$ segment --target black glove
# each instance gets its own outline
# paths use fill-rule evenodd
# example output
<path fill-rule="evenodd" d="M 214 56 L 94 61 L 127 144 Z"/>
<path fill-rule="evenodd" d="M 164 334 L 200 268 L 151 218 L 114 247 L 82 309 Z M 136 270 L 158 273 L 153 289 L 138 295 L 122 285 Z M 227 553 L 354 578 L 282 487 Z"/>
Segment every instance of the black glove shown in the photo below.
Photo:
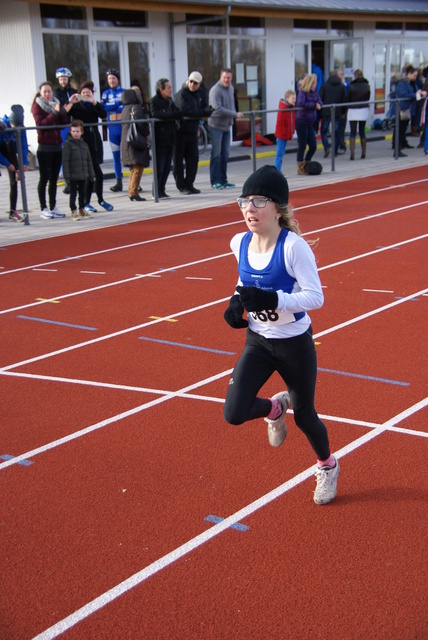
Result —
<path fill-rule="evenodd" d="M 246 328 L 248 324 L 247 320 L 243 319 L 244 308 L 240 300 L 240 295 L 235 295 L 230 298 L 229 306 L 224 313 L 224 318 L 227 323 L 233 328 L 237 329 L 242 328 Z"/>
<path fill-rule="evenodd" d="M 204 116 L 210 116 L 214 111 L 214 109 L 210 106 L 209 106 L 204 109 Z"/>
<path fill-rule="evenodd" d="M 278 304 L 278 296 L 275 290 L 265 290 L 257 287 L 247 286 L 238 286 L 236 290 L 240 293 L 240 299 L 244 307 L 247 312 L 257 312 L 276 309 Z"/>

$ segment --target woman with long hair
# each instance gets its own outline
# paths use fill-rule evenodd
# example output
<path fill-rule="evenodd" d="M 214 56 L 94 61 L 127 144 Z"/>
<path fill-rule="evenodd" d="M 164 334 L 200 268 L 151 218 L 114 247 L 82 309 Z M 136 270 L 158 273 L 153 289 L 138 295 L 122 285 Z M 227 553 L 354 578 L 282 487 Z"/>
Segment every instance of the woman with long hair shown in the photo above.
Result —
<path fill-rule="evenodd" d="M 297 161 L 298 175 L 306 175 L 304 168 L 305 164 L 310 161 L 315 153 L 317 145 L 314 124 L 317 117 L 317 113 L 321 108 L 323 103 L 317 91 L 317 76 L 314 74 L 307 74 L 300 83 L 297 94 L 296 105 L 298 109 L 295 122 L 298 141 Z"/>
<path fill-rule="evenodd" d="M 64 218 L 65 214 L 61 213 L 56 206 L 57 183 L 62 161 L 62 145 L 61 126 L 52 129 L 53 125 L 66 125 L 68 121 L 68 114 L 77 99 L 77 94 L 70 96 L 69 102 L 62 106 L 59 100 L 53 96 L 52 84 L 48 81 L 41 82 L 41 84 L 32 104 L 31 110 L 37 127 L 51 127 L 51 128 L 37 130 L 38 142 L 37 158 L 40 172 L 38 187 L 38 194 L 41 211 L 41 217 L 45 219 Z M 46 195 L 46 188 L 49 182 L 48 192 L 49 206 L 47 208 Z"/>

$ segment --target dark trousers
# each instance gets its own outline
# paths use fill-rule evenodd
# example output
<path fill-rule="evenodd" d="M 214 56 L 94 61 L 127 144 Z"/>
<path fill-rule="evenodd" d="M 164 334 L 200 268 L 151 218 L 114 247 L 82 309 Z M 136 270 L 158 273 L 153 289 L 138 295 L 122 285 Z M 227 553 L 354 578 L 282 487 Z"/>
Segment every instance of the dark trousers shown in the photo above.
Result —
<path fill-rule="evenodd" d="M 323 116 L 321 122 L 321 136 L 323 145 L 325 150 L 328 151 L 331 147 L 328 138 L 328 133 L 331 121 L 331 116 L 329 115 Z M 340 142 L 340 118 L 335 118 L 335 153 L 337 154 Z"/>
<path fill-rule="evenodd" d="M 72 211 L 76 209 L 76 197 L 78 194 L 78 199 L 79 209 L 83 209 L 86 204 L 86 180 L 71 180 L 69 183 L 70 187 L 69 206 Z"/>
<path fill-rule="evenodd" d="M 46 209 L 46 187 L 48 183 L 49 209 L 52 210 L 56 204 L 57 182 L 61 166 L 62 158 L 62 150 L 56 151 L 37 151 L 37 158 L 39 166 L 39 172 L 40 174 L 38 186 L 38 194 L 41 210 Z"/>
<path fill-rule="evenodd" d="M 175 180 L 178 190 L 192 187 L 196 178 L 199 156 L 197 134 L 185 134 L 178 132 L 174 150 L 174 168 L 173 173 Z M 185 165 L 185 173 L 184 170 L 184 163 Z"/>
<path fill-rule="evenodd" d="M 97 161 L 94 161 L 94 158 L 92 156 L 92 160 L 95 176 L 95 190 L 97 198 L 99 204 L 103 199 L 103 173 L 101 168 Z M 89 204 L 94 187 L 94 183 L 89 180 L 86 183 L 86 189 L 85 204 Z"/>
<path fill-rule="evenodd" d="M 259 391 L 275 371 L 279 373 L 287 387 L 290 395 L 296 424 L 306 436 L 318 458 L 322 460 L 327 459 L 330 453 L 328 436 L 326 428 L 315 410 L 314 402 L 317 371 L 317 358 L 311 329 L 298 336 L 286 339 L 267 339 L 248 329 L 245 348 L 234 369 L 228 389 L 224 409 L 224 416 L 227 423 L 239 425 L 247 421 L 267 416 L 271 408 L 270 400 L 256 397 Z"/>
<path fill-rule="evenodd" d="M 366 121 L 350 121 L 350 138 L 356 138 L 357 130 L 357 125 L 358 127 L 358 131 L 360 138 L 360 140 L 364 140 L 366 137 L 365 129 Z"/>
<path fill-rule="evenodd" d="M 171 165 L 173 156 L 173 148 L 172 144 L 171 146 L 156 146 L 156 163 L 158 182 L 158 189 L 159 195 L 164 194 L 168 177 L 171 169 Z"/>
<path fill-rule="evenodd" d="M 0 149 L 1 153 L 15 168 L 15 172 L 8 170 L 8 173 L 10 185 L 10 191 L 9 195 L 10 199 L 10 211 L 16 210 L 18 193 L 18 188 L 16 176 L 16 172 L 19 168 L 14 142 L 11 139 L 6 142 L 2 143 Z"/>
<path fill-rule="evenodd" d="M 304 159 L 307 163 L 312 159 L 317 147 L 316 136 L 314 128 L 312 124 L 303 123 L 296 121 L 296 129 L 298 140 L 297 162 L 303 162 Z M 305 157 L 305 151 L 307 146 L 309 147 Z"/>

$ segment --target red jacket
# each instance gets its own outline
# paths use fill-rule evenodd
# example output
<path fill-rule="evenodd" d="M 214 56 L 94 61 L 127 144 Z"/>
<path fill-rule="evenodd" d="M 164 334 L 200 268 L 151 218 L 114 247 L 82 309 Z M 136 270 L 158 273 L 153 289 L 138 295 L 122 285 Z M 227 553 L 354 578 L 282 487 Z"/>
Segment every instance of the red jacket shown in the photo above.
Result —
<path fill-rule="evenodd" d="M 295 130 L 295 121 L 296 111 L 289 111 L 290 105 L 282 99 L 281 99 L 279 103 L 279 108 L 280 110 L 277 115 L 277 119 L 275 133 L 275 137 L 284 140 L 292 140 Z"/>
<path fill-rule="evenodd" d="M 34 102 L 31 109 L 36 125 L 37 126 L 50 126 L 56 124 L 67 124 L 68 120 L 66 112 L 62 109 L 57 114 L 47 112 L 42 109 L 37 102 Z M 38 142 L 39 144 L 56 145 L 62 145 L 61 128 L 55 129 L 47 129 L 37 130 Z"/>

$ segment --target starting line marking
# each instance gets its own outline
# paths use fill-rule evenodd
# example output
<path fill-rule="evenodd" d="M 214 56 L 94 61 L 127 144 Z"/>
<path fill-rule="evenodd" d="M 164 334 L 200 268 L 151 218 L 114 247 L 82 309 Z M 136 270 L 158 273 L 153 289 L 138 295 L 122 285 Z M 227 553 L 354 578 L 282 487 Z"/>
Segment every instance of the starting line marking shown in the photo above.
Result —
<path fill-rule="evenodd" d="M 223 521 L 225 519 L 220 517 L 212 515 L 210 515 L 203 519 L 203 520 L 217 524 Z M 241 523 L 234 523 L 229 527 L 240 531 L 247 531 L 251 528 L 250 527 Z"/>
<path fill-rule="evenodd" d="M 84 274 L 90 274 L 105 275 L 106 273 L 107 272 L 91 271 L 87 271 L 81 270 L 81 273 Z"/>
<path fill-rule="evenodd" d="M 210 277 L 193 277 L 187 276 L 189 277 L 185 277 L 185 279 L 192 280 L 198 280 L 211 281 L 214 279 Z"/>
<path fill-rule="evenodd" d="M 33 317 L 25 316 L 20 314 L 17 318 L 35 321 L 44 323 L 53 324 L 61 326 L 86 330 L 91 331 L 97 331 L 97 329 L 92 327 L 77 325 L 72 324 L 68 323 Z"/>
<path fill-rule="evenodd" d="M 367 292 L 385 293 L 389 293 L 391 294 L 395 292 L 391 290 L 386 290 L 368 289 L 362 289 L 362 291 Z"/>
<path fill-rule="evenodd" d="M 163 320 L 167 322 L 178 322 L 178 320 L 166 317 L 153 316 L 149 316 L 149 319 L 158 320 Z"/>
<path fill-rule="evenodd" d="M 21 460 L 19 460 L 16 464 L 23 466 L 29 466 L 33 464 L 33 462 L 25 459 Z M 16 457 L 9 454 L 2 454 L 4 455 L 0 455 L 0 459 L 7 461 L 10 460 L 12 460 Z"/>
<path fill-rule="evenodd" d="M 403 382 L 387 379 L 366 375 L 354 373 L 343 371 L 333 370 L 331 369 L 318 367 L 318 371 L 320 371 L 351 377 L 379 382 L 396 385 L 403 386 L 410 386 L 410 383 L 406 382 Z"/>
<path fill-rule="evenodd" d="M 36 301 L 41 301 L 50 303 L 54 304 L 58 304 L 61 302 L 58 300 L 49 299 L 41 298 L 36 298 Z"/>
<path fill-rule="evenodd" d="M 151 338 L 145 337 L 139 337 L 139 340 L 144 340 L 174 346 L 191 349 L 203 351 L 213 353 L 225 355 L 236 355 L 236 353 L 234 352 L 225 351 L 202 347 L 194 345 L 184 344 L 186 343 L 180 343 L 158 339 Z"/>

